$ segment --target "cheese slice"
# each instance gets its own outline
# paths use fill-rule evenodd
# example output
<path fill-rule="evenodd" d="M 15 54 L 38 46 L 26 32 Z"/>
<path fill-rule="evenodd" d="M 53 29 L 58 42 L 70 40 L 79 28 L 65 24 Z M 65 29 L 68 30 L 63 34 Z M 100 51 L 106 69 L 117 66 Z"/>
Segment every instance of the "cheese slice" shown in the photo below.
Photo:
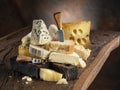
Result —
<path fill-rule="evenodd" d="M 33 23 L 31 37 L 31 43 L 34 45 L 42 45 L 51 41 L 51 36 L 49 35 L 49 31 L 48 31 L 46 26 L 43 20 L 41 19 L 39 20 L 33 20 Z"/>
<path fill-rule="evenodd" d="M 86 61 L 90 55 L 91 51 L 90 49 L 85 49 L 83 45 L 75 45 L 75 52 Z"/>
<path fill-rule="evenodd" d="M 52 41 L 46 44 L 45 47 L 46 49 L 53 52 L 53 51 L 57 52 L 62 53 L 70 54 L 74 52 L 74 46 L 75 46 L 73 41 L 71 40 L 65 40 L 64 42 L 54 41 Z"/>
<path fill-rule="evenodd" d="M 85 65 L 84 65 L 80 65 L 84 63 L 83 62 L 85 63 L 83 64 L 87 64 L 82 60 L 82 58 L 79 58 L 79 55 L 75 53 L 71 54 L 66 54 L 60 53 L 52 52 L 49 57 L 49 61 L 51 62 L 55 62 L 60 63 L 69 64 L 77 66 L 84 68 Z M 81 62 L 82 62 L 83 63 L 81 63 Z"/>
<path fill-rule="evenodd" d="M 86 22 L 87 21 L 81 21 L 83 22 L 79 22 L 73 23 L 74 22 L 68 23 L 63 23 L 62 27 L 63 26 L 62 28 L 64 32 L 64 36 L 66 40 L 70 40 L 69 39 L 74 41 L 76 45 L 81 45 L 81 44 L 85 46 L 83 47 L 90 48 L 90 38 L 89 40 L 90 32 L 90 28 L 91 22 L 90 21 Z"/>
<path fill-rule="evenodd" d="M 53 70 L 44 68 L 40 68 L 40 73 L 39 74 L 41 79 L 45 81 L 60 81 L 58 80 L 62 79 L 63 74 L 57 72 Z"/>
<path fill-rule="evenodd" d="M 50 51 L 44 49 L 39 46 L 37 46 L 30 44 L 29 51 L 30 54 L 34 55 L 43 59 L 44 59 L 48 58 L 48 54 L 49 56 Z"/>

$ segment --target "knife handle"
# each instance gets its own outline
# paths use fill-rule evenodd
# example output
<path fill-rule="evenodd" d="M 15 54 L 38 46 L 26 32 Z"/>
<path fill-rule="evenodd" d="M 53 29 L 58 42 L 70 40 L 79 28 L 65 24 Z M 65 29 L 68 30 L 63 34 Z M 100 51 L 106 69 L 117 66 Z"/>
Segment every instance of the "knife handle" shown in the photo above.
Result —
<path fill-rule="evenodd" d="M 62 25 L 61 18 L 61 12 L 58 12 L 54 13 L 54 18 L 56 22 L 57 26 L 59 30 L 62 29 Z"/>

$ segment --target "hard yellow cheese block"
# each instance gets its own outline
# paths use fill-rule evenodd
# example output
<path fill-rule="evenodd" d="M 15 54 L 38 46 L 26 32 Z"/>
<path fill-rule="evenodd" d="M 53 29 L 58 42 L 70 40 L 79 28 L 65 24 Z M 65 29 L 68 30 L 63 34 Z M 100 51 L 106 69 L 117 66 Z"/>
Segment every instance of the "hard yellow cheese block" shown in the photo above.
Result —
<path fill-rule="evenodd" d="M 90 48 L 90 39 L 89 41 L 90 30 L 91 22 L 90 21 L 86 22 L 87 21 L 81 21 L 83 22 L 69 23 L 63 23 L 63 27 L 62 28 L 64 32 L 64 38 L 67 40 L 73 40 L 74 41 L 76 45 L 80 45 L 81 44 L 86 48 Z"/>

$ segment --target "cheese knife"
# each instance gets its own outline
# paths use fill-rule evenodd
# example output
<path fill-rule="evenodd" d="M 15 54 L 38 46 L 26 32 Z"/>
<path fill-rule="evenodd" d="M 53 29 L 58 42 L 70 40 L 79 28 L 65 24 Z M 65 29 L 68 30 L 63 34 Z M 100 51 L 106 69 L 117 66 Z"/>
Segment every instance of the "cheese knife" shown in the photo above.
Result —
<path fill-rule="evenodd" d="M 54 18 L 56 22 L 58 29 L 57 33 L 58 35 L 58 39 L 60 42 L 64 42 L 64 33 L 62 29 L 61 14 L 61 12 L 58 12 L 54 13 Z"/>

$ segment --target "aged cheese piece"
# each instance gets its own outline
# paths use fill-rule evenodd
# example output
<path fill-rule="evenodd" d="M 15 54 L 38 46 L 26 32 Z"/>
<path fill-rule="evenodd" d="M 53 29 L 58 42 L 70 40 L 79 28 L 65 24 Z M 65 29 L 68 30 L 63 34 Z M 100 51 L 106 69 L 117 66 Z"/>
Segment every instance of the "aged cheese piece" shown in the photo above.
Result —
<path fill-rule="evenodd" d="M 85 60 L 87 60 L 90 55 L 91 51 L 90 49 L 85 49 L 83 45 L 75 45 L 75 52 L 81 57 Z"/>
<path fill-rule="evenodd" d="M 71 23 L 63 23 L 63 27 L 62 27 L 64 31 L 65 37 L 65 39 L 69 39 L 74 41 L 76 45 L 80 45 L 81 44 L 85 46 L 86 48 L 90 48 L 90 42 L 89 38 L 90 32 L 90 26 L 91 22 L 90 21 L 86 22 L 87 21 L 81 21 L 83 22 Z"/>
<path fill-rule="evenodd" d="M 31 43 L 34 45 L 42 45 L 49 42 L 50 40 L 51 42 L 51 36 L 49 35 L 49 31 L 48 31 L 46 26 L 43 20 L 41 19 L 39 20 L 34 20 L 33 23 L 31 37 Z"/>
<path fill-rule="evenodd" d="M 50 52 L 50 51 L 44 49 L 39 46 L 37 46 L 30 44 L 29 51 L 30 54 L 34 55 L 43 59 L 46 59 L 48 56 Z"/>
<path fill-rule="evenodd" d="M 73 41 L 71 40 L 65 40 L 64 42 L 54 41 L 52 41 L 46 44 L 46 49 L 50 51 L 53 51 L 57 52 L 62 53 L 70 54 L 74 52 L 74 46 L 75 46 Z"/>
<path fill-rule="evenodd" d="M 22 45 L 19 45 L 18 50 L 18 55 L 25 55 L 23 56 L 35 57 L 29 53 L 29 47 L 25 46 L 24 48 Z"/>
<path fill-rule="evenodd" d="M 62 79 L 63 74 L 62 76 L 62 74 L 50 69 L 42 68 L 40 68 L 40 78 L 45 81 L 60 81 L 58 80 Z"/>
<path fill-rule="evenodd" d="M 64 63 L 64 64 L 71 64 L 71 65 L 80 66 L 81 67 L 81 64 L 83 64 L 83 62 L 86 63 L 82 60 L 82 58 L 80 59 L 79 56 L 76 53 L 73 53 L 73 54 L 63 54 L 63 53 L 56 53 L 56 52 L 52 52 L 49 57 L 49 60 L 50 62 Z M 81 60 L 83 61 L 82 63 L 81 63 Z"/>
<path fill-rule="evenodd" d="M 31 33 L 32 32 L 29 33 L 21 39 L 22 44 L 20 45 L 24 48 L 28 48 L 30 43 Z"/>

